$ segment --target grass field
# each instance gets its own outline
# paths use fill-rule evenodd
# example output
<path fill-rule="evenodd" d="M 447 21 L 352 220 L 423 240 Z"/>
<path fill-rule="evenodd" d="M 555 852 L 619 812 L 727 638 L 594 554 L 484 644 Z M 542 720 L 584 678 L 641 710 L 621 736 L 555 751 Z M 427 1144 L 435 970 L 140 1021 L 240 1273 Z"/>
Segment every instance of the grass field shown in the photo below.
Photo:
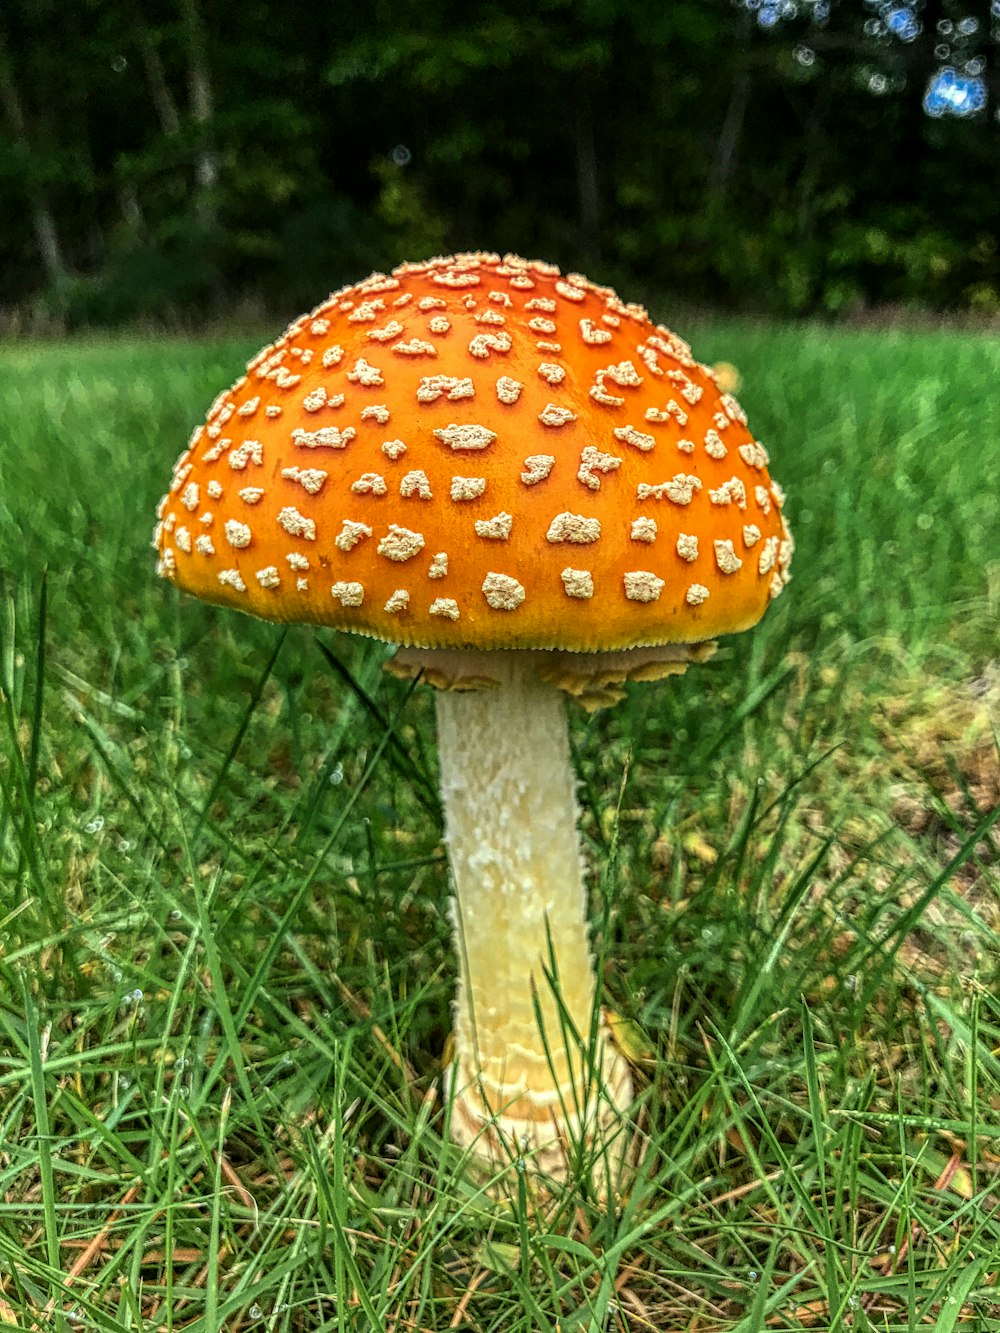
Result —
<path fill-rule="evenodd" d="M 971 335 L 712 324 L 693 331 L 699 357 L 734 361 L 745 379 L 741 398 L 784 486 L 798 546 L 791 585 L 761 625 L 682 678 L 634 688 L 618 708 L 573 720 L 604 993 L 634 1066 L 645 1157 L 619 1200 L 599 1201 L 585 1183 L 553 1193 L 514 1170 L 506 1196 L 469 1174 L 445 1137 L 440 1079 L 454 982 L 429 695 L 384 675 L 382 646 L 297 627 L 285 631 L 181 598 L 153 576 L 152 511 L 191 426 L 257 347 L 252 341 L 75 343 L 0 347 L 0 1327 L 127 1330 L 502 1330 L 506 1333 L 755 1329 L 1000 1330 L 1000 773 L 995 732 L 1000 708 L 1000 343 Z"/>

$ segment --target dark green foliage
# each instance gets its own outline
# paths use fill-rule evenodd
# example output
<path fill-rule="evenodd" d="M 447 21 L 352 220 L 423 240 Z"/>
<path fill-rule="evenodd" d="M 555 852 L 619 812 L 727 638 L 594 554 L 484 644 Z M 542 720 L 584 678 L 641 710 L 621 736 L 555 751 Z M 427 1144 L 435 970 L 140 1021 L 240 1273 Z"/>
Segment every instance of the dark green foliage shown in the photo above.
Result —
<path fill-rule="evenodd" d="M 647 286 L 690 301 L 782 312 L 848 313 L 875 302 L 995 312 L 1000 306 L 997 199 L 1000 188 L 1000 126 L 996 118 L 998 18 L 957 0 L 899 0 L 917 26 L 908 41 L 886 29 L 891 6 L 851 0 L 778 6 L 721 0 L 433 0 L 384 0 L 374 5 L 161 0 L 138 7 L 124 0 L 27 0 L 0 20 L 0 303 L 74 324 L 223 315 L 238 305 L 296 311 L 338 284 L 403 258 L 462 248 L 512 249 L 591 272 L 633 293 Z M 963 71 L 980 65 L 988 105 L 973 115 L 930 118 L 921 105 L 929 83 L 945 64 Z"/>

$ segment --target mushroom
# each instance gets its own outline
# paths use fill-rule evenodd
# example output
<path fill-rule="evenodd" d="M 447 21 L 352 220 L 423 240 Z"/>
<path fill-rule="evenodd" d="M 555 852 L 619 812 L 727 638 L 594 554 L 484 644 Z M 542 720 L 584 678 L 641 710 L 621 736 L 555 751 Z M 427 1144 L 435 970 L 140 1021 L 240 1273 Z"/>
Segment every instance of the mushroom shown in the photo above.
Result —
<path fill-rule="evenodd" d="M 630 1072 L 596 1003 L 574 777 L 567 736 L 567 694 L 591 709 L 616 701 L 626 681 L 656 680 L 711 655 L 715 636 L 753 626 L 787 580 L 792 545 L 765 449 L 749 432 L 742 409 L 682 340 L 609 289 L 542 263 L 480 252 L 408 264 L 337 291 L 255 356 L 233 388 L 220 394 L 179 459 L 158 513 L 159 572 L 188 593 L 268 619 L 328 625 L 396 643 L 395 670 L 434 684 L 459 975 L 451 1081 L 453 1137 L 493 1163 L 527 1151 L 538 1169 L 565 1175 L 570 1143 L 608 1144 L 619 1132 L 632 1095 Z"/>

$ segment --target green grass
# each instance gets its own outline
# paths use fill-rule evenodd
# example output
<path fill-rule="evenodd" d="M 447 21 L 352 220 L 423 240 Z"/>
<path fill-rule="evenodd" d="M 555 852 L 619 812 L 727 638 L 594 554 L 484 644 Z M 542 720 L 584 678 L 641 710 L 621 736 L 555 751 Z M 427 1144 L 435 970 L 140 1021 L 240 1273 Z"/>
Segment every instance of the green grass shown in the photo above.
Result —
<path fill-rule="evenodd" d="M 152 575 L 151 512 L 191 425 L 256 348 L 247 341 L 79 343 L 0 348 L 0 1328 L 533 1331 L 1000 1328 L 1000 784 L 996 739 L 1000 604 L 1000 344 L 972 335 L 712 325 L 694 331 L 698 356 L 735 362 L 745 378 L 741 398 L 786 490 L 798 547 L 792 584 L 761 625 L 682 678 L 633 689 L 617 709 L 573 720 L 604 990 L 635 1068 L 645 1159 L 620 1200 L 601 1203 L 584 1183 L 553 1194 L 514 1171 L 508 1196 L 496 1199 L 444 1139 L 440 1080 L 455 970 L 447 922 L 430 699 L 382 673 L 383 647 L 301 628 L 284 631 L 181 598 Z"/>

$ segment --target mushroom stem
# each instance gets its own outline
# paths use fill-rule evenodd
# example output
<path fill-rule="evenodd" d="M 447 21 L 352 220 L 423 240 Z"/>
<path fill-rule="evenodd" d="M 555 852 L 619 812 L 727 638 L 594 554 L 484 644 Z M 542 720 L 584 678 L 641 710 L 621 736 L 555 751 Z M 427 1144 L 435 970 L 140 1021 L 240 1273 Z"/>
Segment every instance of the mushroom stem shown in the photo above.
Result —
<path fill-rule="evenodd" d="M 495 1162 L 532 1148 L 539 1168 L 565 1175 L 567 1147 L 576 1139 L 606 1139 L 632 1098 L 628 1069 L 599 1018 L 595 1023 L 595 981 L 588 938 L 582 858 L 576 824 L 578 812 L 569 746 L 565 698 L 559 689 L 539 678 L 528 654 L 492 653 L 485 673 L 499 681 L 495 689 L 437 691 L 436 700 L 447 843 L 455 889 L 453 915 L 460 966 L 455 1022 L 453 1137 Z"/>

